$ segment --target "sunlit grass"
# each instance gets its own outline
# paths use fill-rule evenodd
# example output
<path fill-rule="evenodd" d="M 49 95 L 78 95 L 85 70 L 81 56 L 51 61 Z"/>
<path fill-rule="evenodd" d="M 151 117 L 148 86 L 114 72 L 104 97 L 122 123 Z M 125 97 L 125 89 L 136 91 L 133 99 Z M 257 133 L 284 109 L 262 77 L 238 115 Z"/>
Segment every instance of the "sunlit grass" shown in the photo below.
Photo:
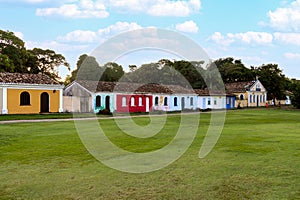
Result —
<path fill-rule="evenodd" d="M 225 125 L 221 136 L 216 146 L 210 154 L 204 159 L 199 159 L 198 154 L 205 134 L 209 124 L 210 114 L 201 114 L 201 121 L 198 133 L 192 145 L 181 158 L 162 170 L 143 174 L 132 174 L 120 172 L 109 168 L 99 162 L 90 155 L 82 144 L 78 136 L 73 122 L 37 123 L 24 123 L 0 125 L 0 199 L 300 199 L 300 113 L 296 111 L 266 110 L 243 110 L 228 112 Z M 151 151 L 162 147 L 172 140 L 180 122 L 180 116 L 169 116 L 166 125 L 160 133 L 149 139 L 134 138 L 123 133 L 116 125 L 112 119 L 100 120 L 100 125 L 112 142 L 125 149 L 135 152 L 142 152 Z M 142 126 L 149 124 L 149 117 L 134 118 L 134 122 Z"/>

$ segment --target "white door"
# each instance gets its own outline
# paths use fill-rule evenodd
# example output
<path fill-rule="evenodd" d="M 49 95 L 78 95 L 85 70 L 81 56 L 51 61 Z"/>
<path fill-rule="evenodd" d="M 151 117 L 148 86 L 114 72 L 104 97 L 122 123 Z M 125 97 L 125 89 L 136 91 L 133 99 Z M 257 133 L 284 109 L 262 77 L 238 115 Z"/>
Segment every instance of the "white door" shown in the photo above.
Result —
<path fill-rule="evenodd" d="M 149 112 L 149 108 L 150 110 L 149 105 L 150 107 L 149 102 L 149 97 L 146 97 L 146 112 Z"/>

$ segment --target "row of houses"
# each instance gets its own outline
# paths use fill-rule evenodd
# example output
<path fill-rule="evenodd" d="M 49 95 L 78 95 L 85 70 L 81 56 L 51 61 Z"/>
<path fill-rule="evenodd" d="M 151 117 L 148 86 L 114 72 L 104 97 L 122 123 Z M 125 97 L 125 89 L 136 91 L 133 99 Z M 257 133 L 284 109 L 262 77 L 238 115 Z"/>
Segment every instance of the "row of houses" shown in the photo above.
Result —
<path fill-rule="evenodd" d="M 39 74 L 0 73 L 0 114 L 12 114 L 70 112 L 92 112 L 97 113 L 102 110 L 106 110 L 112 112 L 139 112 L 162 111 L 202 110 L 211 109 L 231 109 L 239 107 L 254 107 L 265 106 L 267 102 L 267 91 L 259 80 L 248 82 L 229 83 L 225 85 L 226 92 L 210 92 L 207 90 L 195 90 L 175 85 L 163 85 L 151 83 L 147 84 L 103 82 L 89 81 L 76 81 L 65 87 L 54 80 L 45 75 Z"/>

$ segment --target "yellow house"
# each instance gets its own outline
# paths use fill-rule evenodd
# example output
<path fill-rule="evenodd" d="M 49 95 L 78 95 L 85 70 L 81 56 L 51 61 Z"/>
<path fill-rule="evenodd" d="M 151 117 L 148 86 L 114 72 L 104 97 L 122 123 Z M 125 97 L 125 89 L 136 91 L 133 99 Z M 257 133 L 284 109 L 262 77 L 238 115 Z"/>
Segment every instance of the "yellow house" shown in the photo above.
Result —
<path fill-rule="evenodd" d="M 63 90 L 64 86 L 59 84 L 58 82 L 52 79 L 48 76 L 43 74 L 32 74 L 10 73 L 0 73 L 0 114 L 27 114 L 42 113 L 46 113 L 53 112 L 51 113 L 63 112 Z"/>
<path fill-rule="evenodd" d="M 256 80 L 257 81 L 241 82 L 237 82 L 225 84 L 226 91 L 235 95 L 236 96 L 235 107 L 242 107 L 240 108 L 247 107 L 258 107 L 265 106 L 267 102 L 267 91 L 260 81 Z"/>

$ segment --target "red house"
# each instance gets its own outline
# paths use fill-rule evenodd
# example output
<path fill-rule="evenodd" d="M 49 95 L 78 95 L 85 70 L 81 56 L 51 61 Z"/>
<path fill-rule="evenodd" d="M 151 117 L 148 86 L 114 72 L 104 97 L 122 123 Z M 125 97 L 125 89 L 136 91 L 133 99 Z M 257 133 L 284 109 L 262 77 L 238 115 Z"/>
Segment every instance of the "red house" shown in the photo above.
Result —
<path fill-rule="evenodd" d="M 138 112 L 148 112 L 152 110 L 152 95 L 136 94 L 117 94 L 116 97 L 116 111 L 119 112 L 131 112 L 129 113 Z"/>

